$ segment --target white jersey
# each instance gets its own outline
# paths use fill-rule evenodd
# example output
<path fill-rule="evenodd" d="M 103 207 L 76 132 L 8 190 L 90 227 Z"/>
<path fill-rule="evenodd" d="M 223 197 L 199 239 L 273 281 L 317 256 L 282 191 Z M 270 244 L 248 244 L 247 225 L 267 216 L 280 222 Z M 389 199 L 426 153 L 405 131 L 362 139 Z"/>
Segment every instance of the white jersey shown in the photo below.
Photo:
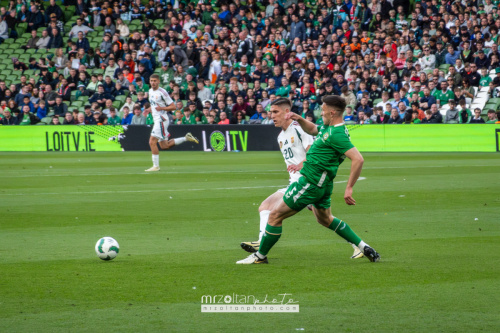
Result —
<path fill-rule="evenodd" d="M 150 89 L 148 93 L 149 95 L 149 102 L 151 106 L 151 111 L 153 119 L 155 123 L 162 121 L 167 121 L 168 123 L 168 118 L 167 111 L 157 111 L 156 108 L 157 106 L 161 107 L 165 107 L 171 105 L 173 101 L 166 90 L 160 87 L 156 90 Z"/>
<path fill-rule="evenodd" d="M 307 147 L 313 144 L 314 138 L 310 135 L 304 132 L 304 131 L 298 123 L 294 121 L 289 125 L 287 129 L 281 131 L 278 137 L 278 142 L 287 167 L 291 165 L 297 165 L 305 160 L 307 151 L 306 152 Z M 299 172 L 290 172 L 290 183 L 297 181 L 301 176 Z"/>

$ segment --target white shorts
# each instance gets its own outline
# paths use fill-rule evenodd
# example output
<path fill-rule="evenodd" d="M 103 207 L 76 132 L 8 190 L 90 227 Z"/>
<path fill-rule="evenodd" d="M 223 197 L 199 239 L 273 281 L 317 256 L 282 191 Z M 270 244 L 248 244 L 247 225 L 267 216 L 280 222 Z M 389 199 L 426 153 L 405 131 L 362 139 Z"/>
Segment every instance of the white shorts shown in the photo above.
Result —
<path fill-rule="evenodd" d="M 168 132 L 168 122 L 163 122 L 159 121 L 161 122 L 155 122 L 152 129 L 151 134 L 152 137 L 156 137 L 160 141 L 168 140 L 168 138 L 170 135 Z"/>
<path fill-rule="evenodd" d="M 276 192 L 280 193 L 285 194 L 288 188 L 288 187 L 284 188 L 283 188 L 276 191 Z"/>

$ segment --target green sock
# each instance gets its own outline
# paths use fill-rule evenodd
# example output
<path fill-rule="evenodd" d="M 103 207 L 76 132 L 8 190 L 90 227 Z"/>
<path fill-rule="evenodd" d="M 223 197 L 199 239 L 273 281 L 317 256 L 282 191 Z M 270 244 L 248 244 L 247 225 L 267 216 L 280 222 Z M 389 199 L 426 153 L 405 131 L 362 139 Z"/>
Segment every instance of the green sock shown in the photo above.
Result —
<path fill-rule="evenodd" d="M 328 228 L 333 230 L 340 236 L 349 242 L 354 244 L 357 246 L 361 243 L 361 238 L 350 228 L 348 224 L 341 220 L 337 218 L 334 218 L 333 221 Z"/>
<path fill-rule="evenodd" d="M 265 256 L 267 256 L 268 253 L 278 240 L 280 239 L 282 231 L 282 226 L 276 227 L 267 224 L 265 230 L 264 236 L 262 238 L 259 249 L 259 253 Z"/>

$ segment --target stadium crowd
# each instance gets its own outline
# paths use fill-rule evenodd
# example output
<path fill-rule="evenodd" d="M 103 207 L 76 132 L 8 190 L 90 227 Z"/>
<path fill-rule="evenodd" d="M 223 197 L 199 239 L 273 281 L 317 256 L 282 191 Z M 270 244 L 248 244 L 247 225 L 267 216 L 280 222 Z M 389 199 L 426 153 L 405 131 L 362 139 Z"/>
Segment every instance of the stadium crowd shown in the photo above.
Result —
<path fill-rule="evenodd" d="M 349 124 L 390 123 L 494 123 L 499 121 L 500 55 L 498 48 L 500 23 L 498 0 L 467 0 L 457 1 L 435 0 L 412 1 L 404 0 L 246 0 L 226 1 L 222 0 L 112 1 L 89 0 L 41 1 L 10 0 L 0 2 L 0 116 L 3 125 L 66 124 L 153 124 L 148 105 L 149 77 L 154 73 L 160 75 L 163 85 L 178 107 L 171 115 L 171 124 L 272 124 L 267 114 L 271 102 L 279 96 L 292 99 L 293 111 L 321 124 L 321 97 L 330 94 L 342 95 L 348 102 L 344 120 Z"/>

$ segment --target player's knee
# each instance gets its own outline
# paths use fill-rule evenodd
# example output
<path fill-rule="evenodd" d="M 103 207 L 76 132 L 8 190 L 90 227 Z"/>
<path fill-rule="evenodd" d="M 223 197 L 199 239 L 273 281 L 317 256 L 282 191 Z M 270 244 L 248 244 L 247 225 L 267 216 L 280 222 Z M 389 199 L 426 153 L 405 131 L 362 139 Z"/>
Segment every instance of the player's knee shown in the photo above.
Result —
<path fill-rule="evenodd" d="M 167 141 L 165 140 L 160 142 L 160 146 L 163 150 L 167 150 L 174 146 L 174 143 L 171 142 L 171 140 Z"/>

